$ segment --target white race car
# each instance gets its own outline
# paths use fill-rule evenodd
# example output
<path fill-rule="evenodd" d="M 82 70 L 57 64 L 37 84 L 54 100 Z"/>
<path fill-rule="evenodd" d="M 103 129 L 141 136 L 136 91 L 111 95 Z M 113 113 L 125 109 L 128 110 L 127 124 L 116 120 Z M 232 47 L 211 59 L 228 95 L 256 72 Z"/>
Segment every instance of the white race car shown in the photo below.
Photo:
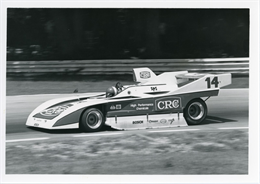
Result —
<path fill-rule="evenodd" d="M 134 80 L 138 84 L 122 86 L 120 82 L 113 86 L 108 88 L 106 92 L 94 95 L 87 95 L 81 94 L 81 97 L 77 94 L 73 97 L 54 99 L 46 102 L 37 107 L 29 116 L 26 123 L 27 126 L 48 129 L 75 129 L 80 128 L 87 132 L 100 131 L 106 125 L 118 130 L 139 129 L 169 127 L 174 127 L 200 124 L 207 117 L 207 107 L 205 101 L 212 96 L 217 96 L 221 87 L 231 84 L 231 73 L 217 74 L 210 74 L 188 73 L 187 71 L 171 72 L 167 72 L 157 75 L 148 68 L 136 68 L 132 70 Z"/>

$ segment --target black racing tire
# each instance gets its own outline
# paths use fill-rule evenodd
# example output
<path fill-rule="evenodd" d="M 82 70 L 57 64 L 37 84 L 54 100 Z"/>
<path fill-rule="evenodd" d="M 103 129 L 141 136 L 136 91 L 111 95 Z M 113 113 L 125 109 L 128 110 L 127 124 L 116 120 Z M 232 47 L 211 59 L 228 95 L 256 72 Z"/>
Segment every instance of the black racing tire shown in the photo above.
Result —
<path fill-rule="evenodd" d="M 188 103 L 184 109 L 184 113 L 183 111 L 184 117 L 188 125 L 197 125 L 202 123 L 206 117 L 208 112 L 206 103 L 201 99 L 200 98 L 196 98 L 188 102 Z"/>
<path fill-rule="evenodd" d="M 105 120 L 102 112 L 98 109 L 94 108 L 89 108 L 91 109 L 88 109 L 83 113 L 81 118 L 80 121 L 80 128 L 82 131 L 91 132 L 95 132 L 99 131 L 103 128 Z"/>

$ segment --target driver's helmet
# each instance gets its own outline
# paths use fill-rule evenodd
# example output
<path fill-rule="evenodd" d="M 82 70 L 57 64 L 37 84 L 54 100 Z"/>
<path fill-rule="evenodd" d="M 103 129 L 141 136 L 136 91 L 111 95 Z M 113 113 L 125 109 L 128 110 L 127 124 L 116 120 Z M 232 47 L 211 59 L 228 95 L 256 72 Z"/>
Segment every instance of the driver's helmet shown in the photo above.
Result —
<path fill-rule="evenodd" d="M 117 90 L 114 86 L 110 86 L 112 87 L 107 88 L 106 93 L 106 97 L 112 97 L 116 95 L 117 94 Z"/>
<path fill-rule="evenodd" d="M 118 94 L 119 93 L 123 90 L 123 85 L 119 82 L 117 82 L 115 86 L 117 90 Z"/>

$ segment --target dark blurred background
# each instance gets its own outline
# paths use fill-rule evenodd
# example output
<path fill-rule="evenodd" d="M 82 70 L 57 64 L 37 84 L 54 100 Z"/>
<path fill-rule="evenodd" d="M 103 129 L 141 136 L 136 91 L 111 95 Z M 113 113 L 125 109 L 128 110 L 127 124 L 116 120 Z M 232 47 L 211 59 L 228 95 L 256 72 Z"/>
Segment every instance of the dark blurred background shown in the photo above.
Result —
<path fill-rule="evenodd" d="M 42 8 L 8 8 L 7 23 L 7 60 L 11 61 L 20 60 L 76 60 L 99 59 L 140 59 L 209 58 L 249 57 L 249 9 L 104 9 L 84 8 L 80 9 Z"/>

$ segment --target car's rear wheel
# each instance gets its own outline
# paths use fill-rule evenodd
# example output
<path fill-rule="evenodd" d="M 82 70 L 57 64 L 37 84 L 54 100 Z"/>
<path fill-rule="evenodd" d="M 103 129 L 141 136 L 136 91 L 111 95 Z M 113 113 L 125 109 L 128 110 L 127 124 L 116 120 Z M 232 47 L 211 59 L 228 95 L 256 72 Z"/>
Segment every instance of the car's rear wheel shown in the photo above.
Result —
<path fill-rule="evenodd" d="M 191 100 L 186 106 L 184 110 L 184 118 L 185 118 L 188 125 L 197 125 L 203 122 L 207 115 L 207 106 L 205 102 L 201 99 L 200 98 L 196 98 L 196 99 Z"/>
<path fill-rule="evenodd" d="M 80 128 L 84 131 L 90 132 L 94 132 L 98 131 L 102 129 L 104 125 L 104 118 L 103 114 L 100 110 L 95 108 L 91 108 L 91 109 L 86 110 L 83 114 L 80 121 Z"/>

